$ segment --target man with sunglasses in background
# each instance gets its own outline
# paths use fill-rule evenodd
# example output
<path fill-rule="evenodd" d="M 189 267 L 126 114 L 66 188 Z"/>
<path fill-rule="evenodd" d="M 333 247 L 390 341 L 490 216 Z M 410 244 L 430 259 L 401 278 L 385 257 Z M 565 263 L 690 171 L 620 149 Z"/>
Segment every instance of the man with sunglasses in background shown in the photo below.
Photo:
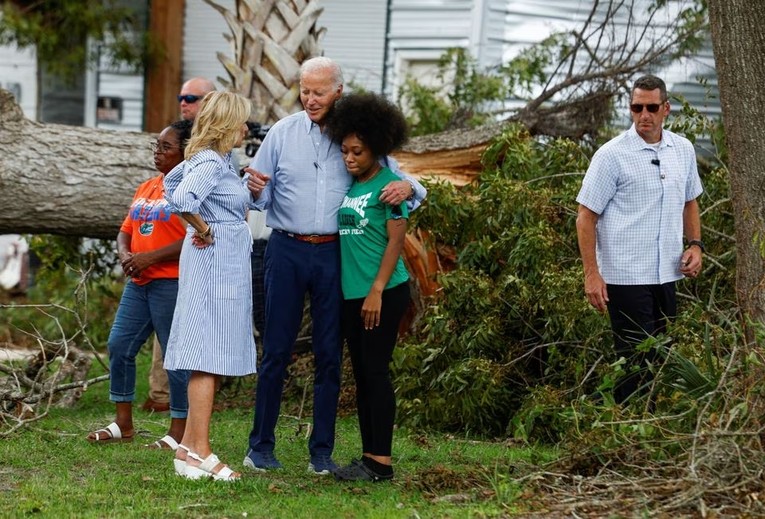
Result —
<path fill-rule="evenodd" d="M 699 209 L 696 199 L 703 191 L 698 173 L 694 148 L 688 140 L 663 128 L 663 124 L 670 111 L 665 82 L 656 76 L 646 75 L 635 81 L 631 94 L 630 108 L 633 124 L 630 129 L 605 144 L 594 154 L 577 198 L 579 205 L 576 226 L 584 270 L 586 297 L 599 312 L 609 312 L 617 356 L 626 358 L 625 375 L 615 384 L 614 400 L 621 404 L 634 394 L 646 394 L 653 379 L 649 364 L 655 365 L 658 358 L 655 349 L 641 354 L 636 346 L 644 340 L 664 332 L 668 321 L 676 316 L 675 282 L 684 277 L 695 277 L 701 272 L 703 247 Z"/>
<path fill-rule="evenodd" d="M 166 372 L 163 365 L 163 359 L 159 343 L 155 335 L 153 343 L 152 364 L 149 375 L 149 395 L 141 408 L 146 411 L 163 412 L 169 411 L 169 384 Z M 177 97 L 181 119 L 193 122 L 200 108 L 202 98 L 208 93 L 216 90 L 214 83 L 206 78 L 196 77 L 185 82 L 182 87 L 180 93 Z"/>
<path fill-rule="evenodd" d="M 180 93 L 177 97 L 180 108 L 180 114 L 182 119 L 192 121 L 195 119 L 200 107 L 201 101 L 207 93 L 217 90 L 214 83 L 206 78 L 196 77 L 185 82 L 182 87 Z"/>

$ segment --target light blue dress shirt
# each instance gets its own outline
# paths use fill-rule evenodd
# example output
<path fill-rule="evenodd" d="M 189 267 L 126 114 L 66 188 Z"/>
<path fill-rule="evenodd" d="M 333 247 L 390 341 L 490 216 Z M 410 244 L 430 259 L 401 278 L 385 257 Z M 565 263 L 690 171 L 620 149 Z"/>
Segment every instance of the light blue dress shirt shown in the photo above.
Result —
<path fill-rule="evenodd" d="M 695 150 L 687 139 L 664 129 L 658 148 L 646 143 L 637 133 L 633 124 L 629 130 L 605 144 L 594 154 L 576 201 L 599 215 L 596 230 L 597 261 L 601 275 L 607 284 L 624 285 L 648 285 L 661 284 L 681 279 L 680 264 L 683 249 L 683 212 L 685 203 L 698 197 L 703 190 L 697 169 Z"/>
<path fill-rule="evenodd" d="M 338 212 L 341 204 L 352 183 L 352 178 L 345 167 L 339 145 L 334 142 L 302 111 L 280 120 L 272 126 L 250 164 L 250 168 L 272 177 L 254 205 L 260 210 L 268 209 L 266 224 L 273 229 L 299 234 L 333 234 L 338 232 Z M 426 196 L 426 190 L 416 180 L 401 173 L 394 158 L 386 157 L 383 162 L 400 177 L 411 182 L 415 189 L 414 200 L 408 204 L 410 210 L 415 210 Z"/>

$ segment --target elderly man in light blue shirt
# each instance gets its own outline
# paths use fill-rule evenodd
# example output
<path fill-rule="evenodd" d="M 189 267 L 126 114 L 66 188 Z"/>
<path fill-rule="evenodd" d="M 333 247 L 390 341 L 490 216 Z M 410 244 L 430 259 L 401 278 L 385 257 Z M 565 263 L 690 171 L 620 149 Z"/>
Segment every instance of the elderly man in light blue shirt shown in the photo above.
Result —
<path fill-rule="evenodd" d="M 340 67 L 328 58 L 320 57 L 306 61 L 301 68 L 300 96 L 305 110 L 280 120 L 270 129 L 248 169 L 248 185 L 257 208 L 268 210 L 266 224 L 273 229 L 266 252 L 265 264 L 266 316 L 263 357 L 259 370 L 253 426 L 249 439 L 249 449 L 243 464 L 259 472 L 282 467 L 274 454 L 276 425 L 279 414 L 284 378 L 301 322 L 305 295 L 310 294 L 313 331 L 312 343 L 315 365 L 313 426 L 309 442 L 309 473 L 329 474 L 337 468 L 332 458 L 337 407 L 340 385 L 341 343 L 340 320 L 342 304 L 338 231 L 338 210 L 353 180 L 346 169 L 339 147 L 323 130 L 334 104 L 342 96 L 343 82 Z M 427 193 L 414 179 L 405 176 L 403 181 L 391 182 L 383 191 L 381 201 L 395 205 L 409 199 L 411 210 L 418 206 Z M 396 162 L 389 158 L 383 160 L 400 177 Z"/>
<path fill-rule="evenodd" d="M 594 155 L 577 198 L 578 204 L 577 230 L 585 277 L 585 292 L 590 303 L 599 311 L 609 311 L 617 355 L 627 358 L 626 374 L 614 388 L 614 399 L 621 404 L 636 392 L 645 393 L 652 378 L 647 365 L 655 359 L 655 351 L 640 355 L 634 347 L 648 337 L 665 332 L 667 321 L 676 317 L 675 282 L 685 276 L 696 277 L 701 270 L 704 249 L 697 198 L 703 191 L 697 169 L 695 151 L 688 140 L 663 128 L 663 123 L 670 110 L 665 83 L 656 76 L 642 76 L 633 85 L 630 108 L 634 125 L 629 130 L 605 144 Z M 685 235 L 688 247 L 682 246 Z"/>

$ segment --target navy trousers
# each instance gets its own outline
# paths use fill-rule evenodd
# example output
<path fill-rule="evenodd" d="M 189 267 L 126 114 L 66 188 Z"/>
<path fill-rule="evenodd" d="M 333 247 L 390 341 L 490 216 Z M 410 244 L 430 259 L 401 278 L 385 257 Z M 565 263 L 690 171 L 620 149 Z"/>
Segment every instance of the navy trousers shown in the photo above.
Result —
<path fill-rule="evenodd" d="M 251 255 L 252 281 L 253 319 L 253 323 L 261 337 L 261 341 L 264 334 L 265 322 L 265 290 L 264 286 L 265 264 L 265 252 L 268 244 L 268 240 L 254 240 Z"/>
<path fill-rule="evenodd" d="M 275 445 L 275 428 L 279 415 L 284 379 L 301 323 L 305 296 L 309 293 L 313 328 L 312 340 L 315 366 L 313 428 L 309 442 L 310 455 L 331 455 L 334 448 L 336 414 L 340 387 L 342 349 L 340 323 L 342 304 L 339 241 L 317 244 L 303 242 L 275 230 L 271 235 L 265 257 L 265 329 L 262 360 L 258 373 L 253 427 L 249 439 L 249 447 L 255 452 L 273 452 Z"/>

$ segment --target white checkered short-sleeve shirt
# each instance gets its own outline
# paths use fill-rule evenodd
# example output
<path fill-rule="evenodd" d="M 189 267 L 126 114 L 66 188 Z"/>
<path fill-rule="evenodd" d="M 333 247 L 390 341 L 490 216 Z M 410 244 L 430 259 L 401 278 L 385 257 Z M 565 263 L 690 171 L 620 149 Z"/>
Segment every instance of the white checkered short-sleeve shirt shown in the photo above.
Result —
<path fill-rule="evenodd" d="M 606 283 L 620 285 L 661 284 L 681 279 L 680 262 L 683 250 L 683 211 L 685 203 L 698 197 L 703 190 L 698 173 L 694 147 L 688 140 L 667 130 L 662 130 L 662 140 L 657 148 L 646 143 L 637 133 L 633 124 L 629 130 L 605 144 L 594 154 L 576 201 L 599 215 L 596 238 L 598 268 Z"/>

